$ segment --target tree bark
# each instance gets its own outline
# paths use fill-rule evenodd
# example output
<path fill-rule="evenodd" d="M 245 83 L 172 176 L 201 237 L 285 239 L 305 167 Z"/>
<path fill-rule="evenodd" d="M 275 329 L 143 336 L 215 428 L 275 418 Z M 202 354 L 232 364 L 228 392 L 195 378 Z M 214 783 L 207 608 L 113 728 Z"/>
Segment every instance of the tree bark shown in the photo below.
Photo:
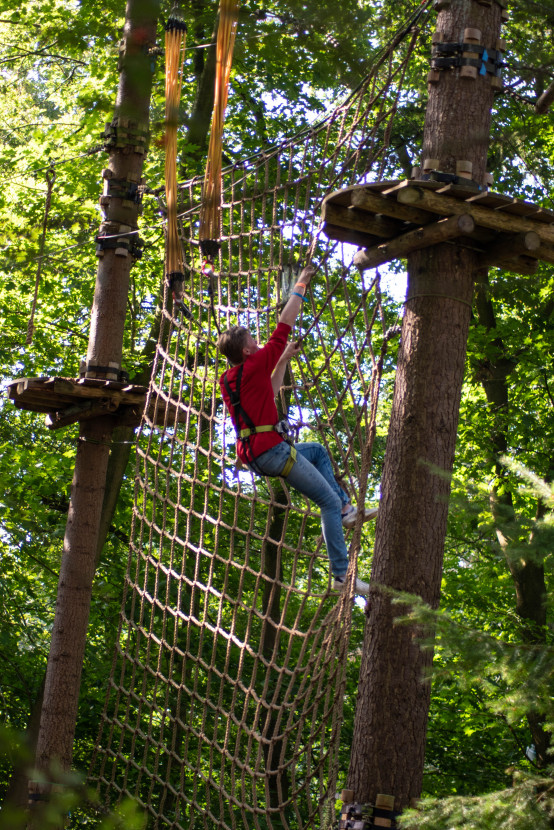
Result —
<path fill-rule="evenodd" d="M 216 57 L 216 42 L 219 20 L 216 21 L 212 35 L 212 46 L 206 50 L 195 50 L 194 63 L 197 92 L 188 124 L 186 144 L 196 146 L 196 152 L 187 154 L 190 160 L 191 154 L 199 163 L 206 152 L 214 102 Z M 135 427 L 117 427 L 114 437 L 114 445 L 110 454 L 107 476 L 107 483 L 98 542 L 97 561 L 99 561 L 106 538 L 116 510 L 119 494 L 131 453 L 131 443 L 135 431 Z M 161 315 L 158 315 L 149 334 L 142 356 L 142 366 L 130 382 L 147 385 L 150 380 L 152 363 L 156 344 L 160 333 Z M 200 18 L 205 9 L 205 3 L 194 0 L 193 10 Z M 199 26 L 196 30 L 196 36 L 201 42 L 206 36 L 203 27 Z M 198 170 L 187 170 L 182 168 L 180 173 L 186 177 L 196 174 Z M 163 303 L 163 284 L 160 294 Z"/>
<path fill-rule="evenodd" d="M 71 765 L 82 667 L 85 647 L 101 515 L 113 427 L 113 419 L 104 417 L 85 422 L 81 426 L 61 564 L 55 617 L 47 668 L 44 698 L 36 754 L 37 768 L 48 771 L 55 760 L 65 770 Z M 120 78 L 115 111 L 116 119 L 129 119 L 141 125 L 148 125 L 154 59 L 150 49 L 155 43 L 159 0 L 127 0 Z M 100 368 L 121 363 L 130 269 L 134 258 L 116 254 L 115 249 L 107 248 L 99 260 L 91 322 L 87 363 Z M 114 179 L 138 180 L 142 173 L 145 151 L 138 149 L 134 139 L 123 147 L 110 150 L 109 168 Z M 105 219 L 119 224 L 120 198 L 110 197 Z M 137 228 L 138 210 L 128 208 L 126 224 Z"/>
<path fill-rule="evenodd" d="M 28 759 L 26 757 L 17 761 L 12 772 L 6 793 L 2 802 L 2 809 L 8 812 L 12 808 L 19 810 L 25 810 L 28 804 Z M 34 757 L 36 750 L 44 690 L 44 677 L 33 700 L 23 740 L 24 749 L 29 751 L 29 756 Z"/>
<path fill-rule="evenodd" d="M 522 641 L 531 645 L 544 645 L 547 640 L 547 600 L 548 596 L 543 561 L 535 549 L 531 549 L 528 556 L 523 555 L 522 546 L 518 544 L 518 555 L 513 557 L 509 544 L 518 532 L 512 494 L 507 482 L 506 471 L 499 459 L 508 452 L 508 441 L 505 428 L 509 410 L 509 390 L 508 377 L 516 365 L 516 359 L 509 355 L 501 337 L 497 335 L 491 343 L 486 364 L 479 367 L 479 374 L 488 404 L 495 418 L 495 422 L 490 437 L 491 458 L 495 464 L 496 480 L 490 495 L 491 511 L 495 520 L 497 537 L 514 583 L 516 598 L 516 612 L 522 623 Z M 536 761 L 538 767 L 543 768 L 548 765 L 551 733 L 545 729 L 545 720 L 533 711 L 529 711 L 527 718 L 537 756 Z M 496 330 L 496 319 L 492 302 L 487 289 L 487 278 L 485 274 L 477 285 L 475 305 L 479 321 L 489 332 Z M 545 506 L 540 502 L 537 508 L 537 520 L 545 514 Z M 550 316 L 551 309 L 548 305 L 545 320 Z M 548 477 L 552 481 L 552 469 Z"/>
<path fill-rule="evenodd" d="M 421 794 L 426 733 L 431 685 L 422 678 L 432 659 L 432 650 L 421 651 L 414 627 L 394 625 L 401 610 L 393 606 L 385 588 L 417 594 L 435 608 L 439 602 L 451 472 L 453 464 L 473 288 L 473 277 L 478 264 L 475 253 L 452 245 L 442 244 L 410 254 L 408 261 L 408 290 L 391 419 L 384 466 L 372 574 L 348 784 L 358 802 L 374 801 L 378 792 L 395 796 L 395 809 L 402 810 Z M 439 170 L 455 174 L 458 159 L 473 162 L 473 178 L 482 183 L 484 178 L 493 93 L 489 80 L 479 76 L 476 80 L 460 79 L 458 70 L 441 73 L 439 82 L 430 86 L 422 158 L 440 159 Z M 489 8 L 467 0 L 455 0 L 438 14 L 437 28 L 448 42 L 463 42 L 465 27 L 481 28 L 484 47 L 493 48 L 500 31 L 500 6 L 494 3 Z"/>
<path fill-rule="evenodd" d="M 91 598 L 99 515 L 102 502 L 112 426 L 110 417 L 83 423 L 76 458 L 69 513 L 66 528 L 58 588 L 56 610 L 48 660 L 36 758 L 37 768 L 48 771 L 55 759 L 65 771 L 71 764 L 81 676 Z"/>

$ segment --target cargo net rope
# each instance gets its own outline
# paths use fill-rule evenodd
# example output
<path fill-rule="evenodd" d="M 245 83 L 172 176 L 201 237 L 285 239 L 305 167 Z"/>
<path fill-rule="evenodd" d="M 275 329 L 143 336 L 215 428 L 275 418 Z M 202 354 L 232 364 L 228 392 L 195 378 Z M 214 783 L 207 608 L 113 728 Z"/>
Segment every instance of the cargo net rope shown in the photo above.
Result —
<path fill-rule="evenodd" d="M 416 33 L 407 30 L 385 53 L 360 88 L 320 124 L 266 152 L 223 171 L 220 253 L 215 276 L 203 267 L 197 239 L 200 178 L 179 187 L 180 225 L 185 271 L 183 305 L 178 310 L 167 305 L 154 368 L 145 417 L 137 439 L 136 493 L 129 559 L 118 640 L 98 744 L 89 775 L 106 803 L 130 796 L 144 806 L 151 827 L 184 830 L 245 828 L 261 830 L 333 827 L 336 791 L 347 773 L 348 749 L 339 743 L 349 665 L 349 647 L 356 567 L 361 578 L 369 576 L 368 530 L 359 523 L 347 537 L 350 564 L 345 592 L 334 594 L 317 509 L 280 479 L 255 478 L 248 470 L 235 471 L 235 434 L 220 397 L 218 378 L 228 366 L 215 347 L 219 330 L 240 322 L 262 343 L 269 337 L 301 266 L 310 259 L 319 266 L 293 337 L 302 336 L 302 354 L 292 360 L 278 400 L 280 413 L 292 421 L 296 441 L 317 441 L 326 447 L 356 504 L 370 503 L 375 495 L 369 483 L 380 379 L 387 343 L 395 327 L 385 325 L 377 274 L 363 277 L 351 265 L 355 247 L 327 240 L 319 228 L 322 198 L 331 190 L 382 177 L 391 127 Z"/>

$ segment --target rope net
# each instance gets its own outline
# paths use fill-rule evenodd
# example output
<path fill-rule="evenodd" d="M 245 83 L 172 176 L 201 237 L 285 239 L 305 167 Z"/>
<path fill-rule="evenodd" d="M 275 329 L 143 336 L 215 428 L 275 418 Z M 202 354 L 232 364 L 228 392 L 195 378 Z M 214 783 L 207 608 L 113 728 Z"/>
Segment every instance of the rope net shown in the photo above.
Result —
<path fill-rule="evenodd" d="M 393 332 L 385 328 L 378 276 L 367 281 L 349 267 L 355 248 L 325 239 L 318 226 L 321 200 L 331 190 L 379 178 L 409 56 L 417 36 L 413 33 L 386 51 L 369 78 L 323 122 L 268 151 L 223 170 L 219 278 L 204 269 L 197 241 L 201 178 L 180 186 L 181 237 L 185 254 L 184 312 L 175 317 L 167 304 L 146 409 L 137 442 L 136 492 L 129 560 L 118 641 L 91 777 L 106 802 L 130 795 L 146 808 L 153 827 L 275 830 L 330 827 L 334 816 L 357 558 L 367 574 L 367 531 L 358 523 L 348 538 L 350 562 L 345 592 L 333 594 L 317 510 L 281 479 L 266 479 L 235 469 L 234 430 L 220 398 L 218 379 L 227 366 L 215 347 L 217 331 L 239 322 L 261 342 L 268 340 L 300 266 L 313 259 L 319 267 L 296 334 L 302 336 L 302 357 L 291 363 L 279 396 L 279 412 L 295 421 L 297 441 L 317 441 L 325 446 L 358 505 L 371 498 L 370 469 L 380 379 L 387 341 Z"/>

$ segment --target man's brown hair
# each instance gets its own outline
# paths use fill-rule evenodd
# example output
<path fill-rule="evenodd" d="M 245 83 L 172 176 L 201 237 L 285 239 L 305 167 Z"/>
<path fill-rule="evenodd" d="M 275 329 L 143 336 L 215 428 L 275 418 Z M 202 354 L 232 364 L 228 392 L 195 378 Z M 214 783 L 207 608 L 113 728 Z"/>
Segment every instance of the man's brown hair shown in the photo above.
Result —
<path fill-rule="evenodd" d="M 234 365 L 238 364 L 243 362 L 243 356 L 242 351 L 244 347 L 246 336 L 249 330 L 242 326 L 233 326 L 222 333 L 218 340 L 217 346 L 220 352 Z"/>

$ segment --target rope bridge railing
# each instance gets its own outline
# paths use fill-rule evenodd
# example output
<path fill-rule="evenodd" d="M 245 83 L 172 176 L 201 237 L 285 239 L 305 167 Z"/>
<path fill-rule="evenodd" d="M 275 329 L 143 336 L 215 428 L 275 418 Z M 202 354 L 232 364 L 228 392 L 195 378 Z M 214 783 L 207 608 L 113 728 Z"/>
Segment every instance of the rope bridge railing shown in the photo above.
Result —
<path fill-rule="evenodd" d="M 358 524 L 351 535 L 347 592 L 332 593 L 317 511 L 281 479 L 254 479 L 248 471 L 235 472 L 233 429 L 222 404 L 217 380 L 227 366 L 214 347 L 218 328 L 241 322 L 263 343 L 272 331 L 298 265 L 310 258 L 319 266 L 298 332 L 302 339 L 302 356 L 290 366 L 279 398 L 281 411 L 297 421 L 299 440 L 317 440 L 327 448 L 358 505 L 372 495 L 371 458 L 383 362 L 388 338 L 377 277 L 368 285 L 350 267 L 353 248 L 324 240 L 318 228 L 319 204 L 327 191 L 377 177 L 414 38 L 383 59 L 374 74 L 321 124 L 291 140 L 223 171 L 220 270 L 217 279 L 204 271 L 197 238 L 200 179 L 180 186 L 181 239 L 184 252 L 184 312 L 175 317 L 168 311 L 158 347 L 145 417 L 138 437 L 134 516 L 120 629 L 99 741 L 90 775 L 107 801 L 130 795 L 144 805 L 154 827 L 278 830 L 331 827 L 341 754 L 340 735 L 347 678 L 356 561 L 368 573 L 367 531 Z M 161 426 L 155 409 L 166 414 Z"/>

